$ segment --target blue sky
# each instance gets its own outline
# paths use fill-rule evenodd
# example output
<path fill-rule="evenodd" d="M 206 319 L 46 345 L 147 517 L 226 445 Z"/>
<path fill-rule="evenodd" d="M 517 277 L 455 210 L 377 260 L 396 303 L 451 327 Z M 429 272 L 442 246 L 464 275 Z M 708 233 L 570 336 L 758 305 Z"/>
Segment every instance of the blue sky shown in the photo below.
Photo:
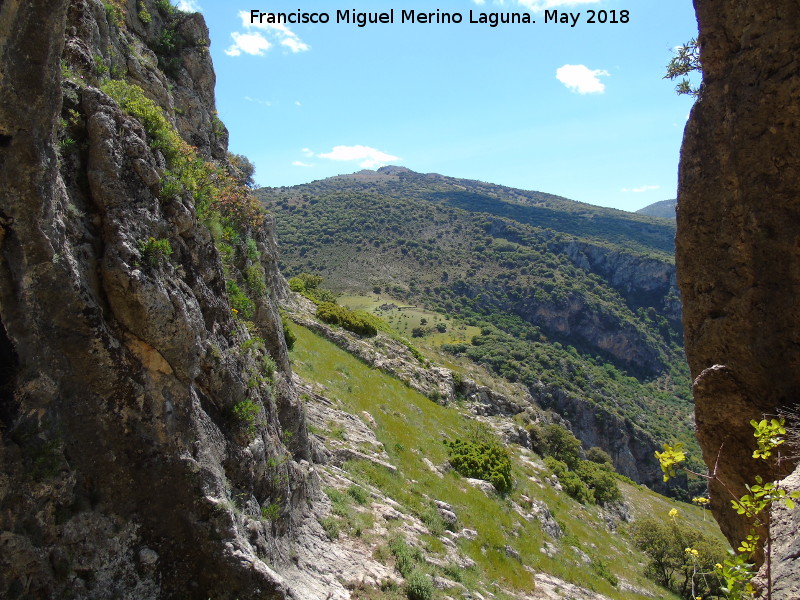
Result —
<path fill-rule="evenodd" d="M 230 131 L 230 151 L 246 155 L 255 163 L 257 183 L 272 186 L 292 185 L 387 164 L 556 194 L 580 201 L 634 211 L 655 201 L 675 197 L 680 142 L 692 99 L 675 95 L 673 83 L 662 79 L 672 49 L 697 34 L 691 0 L 589 0 L 567 3 L 562 0 L 407 0 L 403 2 L 286 0 L 180 0 L 204 12 L 211 34 L 211 51 L 217 75 L 217 109 Z M 330 23 L 257 27 L 249 24 L 249 12 L 292 12 L 328 12 Z M 528 13 L 537 23 L 490 26 L 469 22 L 469 11 Z M 383 12 L 395 8 L 395 23 L 358 25 L 336 22 L 336 11 Z M 400 23 L 400 10 L 437 11 L 462 14 L 462 23 Z M 587 24 L 588 11 L 629 11 L 629 23 Z M 544 23 L 543 9 L 582 13 L 578 24 Z"/>

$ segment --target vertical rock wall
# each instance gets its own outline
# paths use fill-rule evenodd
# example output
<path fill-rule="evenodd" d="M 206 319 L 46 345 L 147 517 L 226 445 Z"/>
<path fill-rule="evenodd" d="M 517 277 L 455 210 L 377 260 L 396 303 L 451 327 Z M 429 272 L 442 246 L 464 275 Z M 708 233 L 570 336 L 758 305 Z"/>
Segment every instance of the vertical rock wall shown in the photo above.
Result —
<path fill-rule="evenodd" d="M 207 31 L 200 15 L 179 14 L 173 24 L 183 44 L 158 57 L 150 48 L 164 39 L 164 13 L 154 1 L 6 0 L 0 6 L 0 362 L 0 598 L 246 599 L 294 597 L 279 573 L 296 550 L 315 488 L 303 410 L 292 383 L 275 298 L 286 293 L 277 268 L 271 220 L 247 233 L 270 292 L 257 299 L 251 325 L 234 319 L 219 253 L 186 193 L 165 200 L 160 189 L 166 162 L 142 126 L 95 86 L 108 75 L 139 85 L 206 160 L 226 158 L 227 134 L 214 120 L 213 71 L 207 49 Z M 170 259 L 148 260 L 142 244 L 151 238 L 170 242 Z M 270 379 L 254 336 L 258 336 L 278 367 Z M 263 508 L 278 506 L 279 518 L 262 519 Z M 255 407 L 249 421 L 235 411 L 240 406 Z"/>
<path fill-rule="evenodd" d="M 749 420 L 775 414 L 783 407 L 797 407 L 800 396 L 800 118 L 800 4 L 794 0 L 742 0 L 727 2 L 695 0 L 699 27 L 704 86 L 686 128 L 680 164 L 677 245 L 678 280 L 683 297 L 686 350 L 693 376 L 698 434 L 709 469 L 718 465 L 719 478 L 737 495 L 745 494 L 744 485 L 760 474 L 772 477 L 786 474 L 769 469 L 764 462 L 751 459 L 755 443 Z M 730 508 L 730 494 L 719 485 L 712 486 L 712 509 L 729 540 L 735 545 L 746 536 L 750 525 Z"/>

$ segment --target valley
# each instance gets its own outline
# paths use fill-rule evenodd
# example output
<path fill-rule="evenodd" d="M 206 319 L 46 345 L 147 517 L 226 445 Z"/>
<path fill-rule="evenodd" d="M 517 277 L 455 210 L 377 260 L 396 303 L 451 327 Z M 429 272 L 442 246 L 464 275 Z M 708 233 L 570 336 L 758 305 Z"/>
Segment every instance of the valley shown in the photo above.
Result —
<path fill-rule="evenodd" d="M 276 219 L 283 269 L 288 277 L 305 271 L 323 276 L 325 286 L 342 295 L 339 303 L 383 316 L 406 336 L 435 349 L 443 363 L 459 360 L 480 364 L 494 374 L 527 390 L 543 408 L 552 408 L 570 422 L 574 431 L 587 445 L 600 445 L 611 455 L 618 470 L 635 480 L 666 492 L 653 452 L 663 441 L 678 440 L 694 448 L 691 396 L 681 337 L 680 308 L 671 253 L 673 222 L 578 203 L 556 196 L 430 174 L 423 175 L 398 167 L 386 167 L 290 188 L 260 189 L 256 194 Z M 688 498 L 678 487 L 670 492 Z"/>

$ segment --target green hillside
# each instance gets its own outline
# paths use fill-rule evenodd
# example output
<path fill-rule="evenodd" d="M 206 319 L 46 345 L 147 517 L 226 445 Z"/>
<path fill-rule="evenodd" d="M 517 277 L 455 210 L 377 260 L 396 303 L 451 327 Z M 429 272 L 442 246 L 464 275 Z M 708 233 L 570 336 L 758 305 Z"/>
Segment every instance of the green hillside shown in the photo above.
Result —
<path fill-rule="evenodd" d="M 454 356 L 466 357 L 515 382 L 523 383 L 539 403 L 565 414 L 577 435 L 590 445 L 604 445 L 620 469 L 636 479 L 658 488 L 661 476 L 651 454 L 661 441 L 678 439 L 694 447 L 690 385 L 681 344 L 680 315 L 671 254 L 674 227 L 666 221 L 595 207 L 544 194 L 389 167 L 289 188 L 262 189 L 256 193 L 275 216 L 285 275 L 312 272 L 324 276 L 326 286 L 340 293 L 373 294 L 383 302 L 413 305 L 455 318 L 481 333 L 441 346 Z M 433 333 L 434 322 L 418 331 L 423 337 Z"/>
<path fill-rule="evenodd" d="M 554 483 L 547 461 L 528 449 L 514 444 L 503 445 L 510 460 L 511 490 L 498 494 L 448 468 L 448 447 L 441 441 L 456 439 L 471 431 L 481 431 L 462 401 L 443 407 L 398 380 L 368 365 L 307 328 L 291 324 L 295 345 L 291 355 L 293 369 L 310 391 L 303 397 L 310 415 L 310 432 L 335 455 L 338 449 L 351 447 L 341 471 L 320 465 L 321 478 L 331 502 L 331 513 L 320 521 L 331 538 L 372 548 L 372 556 L 394 567 L 406 580 L 406 587 L 356 588 L 354 597 L 390 600 L 417 597 L 408 591 L 411 581 L 435 580 L 451 597 L 470 598 L 476 593 L 509 600 L 553 584 L 550 577 L 565 591 L 555 597 L 628 599 L 641 598 L 678 598 L 654 583 L 648 565 L 651 561 L 637 546 L 641 520 L 652 519 L 668 528 L 703 539 L 704 560 L 718 560 L 725 546 L 715 522 L 700 508 L 671 501 L 649 490 L 617 478 L 623 504 L 600 505 L 571 498 Z M 375 437 L 358 432 L 349 422 L 367 422 Z M 444 522 L 440 506 L 447 506 L 457 521 Z M 683 556 L 685 546 L 701 543 L 681 538 L 676 553 Z M 385 514 L 387 503 L 396 510 L 388 520 Z M 384 340 L 376 338 L 374 348 L 383 347 Z"/>
<path fill-rule="evenodd" d="M 374 171 L 362 171 L 358 173 L 330 178 L 295 187 L 311 194 L 325 194 L 338 191 L 378 193 L 385 197 L 400 200 L 423 200 L 473 212 L 480 212 L 509 218 L 521 223 L 594 240 L 599 243 L 635 249 L 647 253 L 654 252 L 667 261 L 673 261 L 675 226 L 650 217 L 575 201 L 559 196 L 536 191 L 521 190 L 474 180 L 447 177 L 437 174 L 421 174 L 402 167 L 384 167 Z"/>

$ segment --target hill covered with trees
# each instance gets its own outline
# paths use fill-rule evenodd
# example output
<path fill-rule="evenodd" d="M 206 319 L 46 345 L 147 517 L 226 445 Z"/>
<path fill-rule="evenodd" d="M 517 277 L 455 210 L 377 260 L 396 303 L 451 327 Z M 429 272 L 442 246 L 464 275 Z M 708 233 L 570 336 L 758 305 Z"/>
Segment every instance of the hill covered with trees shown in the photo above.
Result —
<path fill-rule="evenodd" d="M 538 402 L 561 413 L 586 445 L 603 445 L 623 472 L 658 489 L 661 475 L 651 455 L 661 440 L 680 439 L 692 445 L 691 394 L 681 343 L 680 314 L 672 255 L 674 225 L 666 221 L 580 203 L 555 196 L 433 174 L 419 174 L 400 167 L 386 167 L 289 188 L 261 189 L 256 194 L 276 218 L 284 272 L 289 276 L 305 272 L 320 274 L 333 291 L 379 295 L 437 310 L 481 329 L 468 341 L 443 346 L 451 354 L 468 357 L 510 380 L 524 384 Z"/>

